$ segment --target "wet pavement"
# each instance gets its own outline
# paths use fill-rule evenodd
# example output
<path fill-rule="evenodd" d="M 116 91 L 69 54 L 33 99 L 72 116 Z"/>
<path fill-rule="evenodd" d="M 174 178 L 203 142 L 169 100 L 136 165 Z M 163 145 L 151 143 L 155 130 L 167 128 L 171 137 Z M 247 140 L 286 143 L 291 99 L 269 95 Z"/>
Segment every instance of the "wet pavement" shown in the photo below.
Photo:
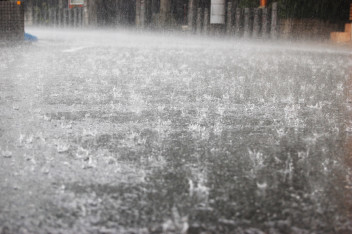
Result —
<path fill-rule="evenodd" d="M 179 34 L 145 33 L 120 30 L 65 31 L 31 28 L 29 32 L 39 37 L 38 43 L 0 46 L 0 233 L 352 233 L 352 227 L 352 68 L 351 51 L 345 48 L 282 42 L 270 43 L 259 41 L 243 42 L 230 39 L 202 38 Z"/>

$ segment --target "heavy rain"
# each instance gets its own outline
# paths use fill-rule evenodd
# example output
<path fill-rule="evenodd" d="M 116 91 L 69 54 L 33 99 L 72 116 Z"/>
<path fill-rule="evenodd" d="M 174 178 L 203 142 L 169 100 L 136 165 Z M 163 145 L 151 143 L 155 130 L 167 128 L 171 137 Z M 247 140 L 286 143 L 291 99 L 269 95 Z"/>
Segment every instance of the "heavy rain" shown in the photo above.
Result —
<path fill-rule="evenodd" d="M 277 32 L 279 39 L 265 39 L 234 35 L 222 35 L 222 27 L 217 27 L 207 35 L 195 31 L 156 27 L 137 28 L 130 25 L 134 18 L 126 15 L 121 25 L 110 24 L 116 20 L 106 16 L 104 25 L 99 24 L 99 13 L 96 26 L 65 25 L 65 19 L 59 25 L 33 7 L 31 23 L 23 28 L 34 40 L 0 40 L 0 233 L 281 233 L 352 233 L 352 44 L 334 44 L 324 40 L 289 40 Z M 84 24 L 84 11 L 76 24 Z"/>

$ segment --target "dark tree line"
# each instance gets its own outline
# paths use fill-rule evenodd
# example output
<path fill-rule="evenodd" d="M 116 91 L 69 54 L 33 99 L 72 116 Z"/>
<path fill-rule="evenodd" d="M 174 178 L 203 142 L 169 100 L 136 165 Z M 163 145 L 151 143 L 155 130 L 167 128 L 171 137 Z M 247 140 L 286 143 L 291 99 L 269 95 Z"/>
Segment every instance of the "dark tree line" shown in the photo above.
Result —
<path fill-rule="evenodd" d="M 332 21 L 347 21 L 349 16 L 349 6 L 352 2 L 352 0 L 267 0 L 269 7 L 272 2 L 278 2 L 279 6 L 279 13 L 280 17 L 285 18 L 313 18 Z M 233 2 L 234 6 L 244 7 L 248 7 L 253 8 L 259 6 L 259 0 L 226 0 Z M 31 0 L 35 5 L 46 5 L 46 6 L 58 4 L 59 0 Z M 171 5 L 180 5 L 181 7 L 185 4 L 187 5 L 188 0 L 171 0 Z M 198 0 L 199 6 L 205 6 L 209 7 L 211 0 Z M 106 9 L 113 5 L 114 0 L 103 0 L 102 3 L 107 4 Z M 68 0 L 62 0 L 63 4 L 67 5 Z M 124 0 L 132 3 L 136 0 Z M 29 0 L 23 0 L 28 2 Z"/>
<path fill-rule="evenodd" d="M 332 21 L 347 21 L 349 17 L 349 7 L 352 2 L 352 0 L 268 0 L 269 5 L 273 2 L 278 2 L 279 8 L 279 15 L 284 18 L 313 18 Z M 234 0 L 241 7 L 255 7 L 259 4 L 259 0 Z"/>

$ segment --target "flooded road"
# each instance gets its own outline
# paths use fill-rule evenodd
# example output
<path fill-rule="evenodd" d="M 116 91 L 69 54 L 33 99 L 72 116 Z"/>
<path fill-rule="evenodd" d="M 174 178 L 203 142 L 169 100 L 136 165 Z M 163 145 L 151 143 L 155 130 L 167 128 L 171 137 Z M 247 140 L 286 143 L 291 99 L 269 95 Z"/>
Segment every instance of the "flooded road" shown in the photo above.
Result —
<path fill-rule="evenodd" d="M 352 233 L 352 67 L 351 52 L 344 48 L 284 43 L 272 44 L 260 41 L 247 42 L 224 39 L 190 37 L 186 35 L 144 34 L 138 32 L 98 30 L 92 31 L 58 31 L 32 28 L 28 31 L 39 37 L 38 43 L 0 46 L 0 232 L 7 233 Z"/>

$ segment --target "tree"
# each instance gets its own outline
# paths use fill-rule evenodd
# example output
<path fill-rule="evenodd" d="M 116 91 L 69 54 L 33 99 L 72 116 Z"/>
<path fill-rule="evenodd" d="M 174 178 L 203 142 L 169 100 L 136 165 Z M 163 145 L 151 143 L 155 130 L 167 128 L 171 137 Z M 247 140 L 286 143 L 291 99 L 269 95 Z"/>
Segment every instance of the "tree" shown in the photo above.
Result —
<path fill-rule="evenodd" d="M 315 18 L 324 20 L 335 21 L 347 21 L 349 13 L 349 6 L 352 0 L 268 0 L 269 7 L 272 2 L 278 2 L 279 8 L 279 15 L 284 18 Z M 242 8 L 246 7 L 253 8 L 259 6 L 259 0 L 237 0 L 238 6 Z"/>

